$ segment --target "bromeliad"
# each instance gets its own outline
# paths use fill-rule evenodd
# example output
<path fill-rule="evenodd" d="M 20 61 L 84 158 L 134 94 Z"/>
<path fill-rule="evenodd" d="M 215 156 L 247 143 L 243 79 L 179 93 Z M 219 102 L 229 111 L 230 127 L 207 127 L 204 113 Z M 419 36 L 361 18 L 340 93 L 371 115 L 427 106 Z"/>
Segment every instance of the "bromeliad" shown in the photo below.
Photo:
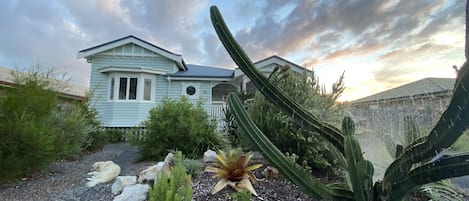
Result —
<path fill-rule="evenodd" d="M 211 172 L 216 173 L 215 176 L 220 179 L 213 189 L 211 194 L 215 194 L 227 186 L 230 186 L 239 192 L 245 189 L 255 196 L 258 196 L 251 183 L 251 182 L 256 183 L 256 178 L 252 172 L 254 170 L 260 168 L 263 164 L 248 165 L 253 156 L 252 152 L 244 153 L 241 148 L 237 149 L 233 149 L 228 151 L 228 153 L 220 150 L 216 157 L 217 161 L 211 166 L 205 168 L 205 172 Z"/>

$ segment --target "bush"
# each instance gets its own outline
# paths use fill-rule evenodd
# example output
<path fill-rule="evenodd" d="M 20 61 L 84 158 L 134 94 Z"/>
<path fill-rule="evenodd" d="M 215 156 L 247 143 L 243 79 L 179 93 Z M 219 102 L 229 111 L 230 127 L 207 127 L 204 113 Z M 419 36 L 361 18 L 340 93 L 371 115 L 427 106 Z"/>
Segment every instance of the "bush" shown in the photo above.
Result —
<path fill-rule="evenodd" d="M 312 133 L 308 130 L 304 130 L 293 122 L 292 118 L 284 114 L 276 107 L 271 104 L 262 94 L 258 92 L 248 107 L 248 111 L 257 125 L 266 135 L 282 152 L 292 156 L 297 156 L 295 161 L 304 167 L 311 168 L 322 171 L 335 171 L 338 166 L 338 162 L 334 159 L 334 155 L 328 150 L 332 149 L 316 133 Z M 333 92 L 329 94 L 325 92 L 324 87 L 319 86 L 318 82 L 313 77 L 310 81 L 305 73 L 302 75 L 297 75 L 293 74 L 278 82 L 277 85 L 280 88 L 300 104 L 317 115 L 320 119 L 338 124 L 339 123 L 344 111 L 341 106 L 336 104 L 336 100 L 343 91 L 342 78 L 334 85 Z"/>
<path fill-rule="evenodd" d="M 0 180 L 6 181 L 18 178 L 35 172 L 47 166 L 52 162 L 60 158 L 73 156 L 79 153 L 88 143 L 87 133 L 92 130 L 87 121 L 80 108 L 72 103 L 64 104 L 59 103 L 56 93 L 50 89 L 52 84 L 50 79 L 45 78 L 39 73 L 33 73 L 29 75 L 22 77 L 15 75 L 17 87 L 9 89 L 0 99 Z"/>
<path fill-rule="evenodd" d="M 195 158 L 201 156 L 209 147 L 213 149 L 219 148 L 222 144 L 222 140 L 220 136 L 215 133 L 215 125 L 209 121 L 208 115 L 202 106 L 200 101 L 195 105 L 191 104 L 186 97 L 182 97 L 180 101 L 172 100 L 167 98 L 162 101 L 162 104 L 150 110 L 150 115 L 149 119 L 143 122 L 146 131 L 141 138 L 137 139 L 138 144 L 142 148 L 140 152 L 140 160 L 152 159 L 155 160 L 160 160 L 168 150 L 179 150 L 187 154 L 188 158 Z"/>

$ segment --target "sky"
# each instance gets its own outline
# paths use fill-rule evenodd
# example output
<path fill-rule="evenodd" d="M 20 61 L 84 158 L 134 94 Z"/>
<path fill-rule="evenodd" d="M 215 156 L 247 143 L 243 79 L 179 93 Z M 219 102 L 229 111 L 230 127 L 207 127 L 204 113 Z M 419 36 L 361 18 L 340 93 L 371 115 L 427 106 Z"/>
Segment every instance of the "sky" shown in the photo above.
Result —
<path fill-rule="evenodd" d="M 340 100 L 352 100 L 363 97 L 407 83 L 428 77 L 456 77 L 452 65 L 461 66 L 464 61 L 464 1 L 458 0 L 297 0 L 290 1 L 278 0 L 243 0 L 235 1 L 213 0 L 73 0 L 1 0 L 0 5 L 0 66 L 25 71 L 34 66 L 52 67 L 66 73 L 71 82 L 88 87 L 91 66 L 83 59 L 76 59 L 77 51 L 126 36 L 133 35 L 163 48 L 182 55 L 186 63 L 234 68 L 235 65 L 218 39 L 210 21 L 209 11 L 210 5 L 217 5 L 232 33 L 254 62 L 273 55 L 277 55 L 300 65 L 313 69 L 319 80 L 329 88 L 344 71 L 346 89 Z"/>

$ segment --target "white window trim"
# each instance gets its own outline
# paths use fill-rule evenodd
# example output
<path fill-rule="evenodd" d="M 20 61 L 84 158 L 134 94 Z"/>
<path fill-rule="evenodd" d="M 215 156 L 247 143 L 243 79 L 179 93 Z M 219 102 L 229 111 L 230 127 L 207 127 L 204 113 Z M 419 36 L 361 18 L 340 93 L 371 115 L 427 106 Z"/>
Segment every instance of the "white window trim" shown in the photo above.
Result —
<path fill-rule="evenodd" d="M 133 102 L 154 103 L 155 101 L 156 83 L 156 79 L 155 75 L 144 73 L 110 73 L 108 77 L 108 94 L 107 98 L 108 102 Z M 130 79 L 128 79 L 126 89 L 127 93 L 126 94 L 126 100 L 119 100 L 119 92 L 120 78 L 133 78 L 137 78 L 137 89 L 136 93 L 137 96 L 135 100 L 128 100 L 129 95 Z M 143 100 L 144 92 L 144 83 L 145 79 L 150 79 L 151 81 L 150 100 Z M 111 83 L 113 77 L 114 79 L 114 89 L 112 89 L 113 93 L 113 99 L 110 99 L 111 91 Z"/>
<path fill-rule="evenodd" d="M 182 85 L 182 95 L 187 97 L 189 99 L 198 99 L 200 95 L 200 83 L 192 82 L 183 82 Z M 193 95 L 188 95 L 186 92 L 186 88 L 190 86 L 194 86 L 196 90 L 195 94 Z"/>

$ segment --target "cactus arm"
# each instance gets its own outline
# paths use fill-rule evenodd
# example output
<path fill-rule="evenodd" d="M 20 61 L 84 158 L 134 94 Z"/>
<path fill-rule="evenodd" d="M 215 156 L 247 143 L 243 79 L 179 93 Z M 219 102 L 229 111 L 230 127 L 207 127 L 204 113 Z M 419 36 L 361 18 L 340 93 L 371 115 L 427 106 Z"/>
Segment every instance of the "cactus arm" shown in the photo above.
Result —
<path fill-rule="evenodd" d="M 216 6 L 212 6 L 210 9 L 212 23 L 219 38 L 233 60 L 239 67 L 251 80 L 262 94 L 268 98 L 271 102 L 293 118 L 297 120 L 296 123 L 302 124 L 304 129 L 308 130 L 312 130 L 318 133 L 337 148 L 342 153 L 344 153 L 343 140 L 343 135 L 338 129 L 330 125 L 319 120 L 319 119 L 293 100 L 277 87 L 270 82 L 268 80 L 262 73 L 258 72 L 252 62 L 239 45 L 234 38 L 227 27 L 219 11 Z"/>
<path fill-rule="evenodd" d="M 434 182 L 449 178 L 461 176 L 469 174 L 469 155 L 460 155 L 441 159 L 436 162 L 431 162 L 414 169 L 407 175 L 401 180 L 392 187 L 391 196 L 391 200 L 399 200 L 405 196 L 409 192 L 413 189 L 420 186 L 425 184 Z"/>
<path fill-rule="evenodd" d="M 469 64 L 467 61 L 460 70 L 458 74 L 457 82 L 455 87 L 453 96 L 448 107 L 444 112 L 435 126 L 430 132 L 426 141 L 415 144 L 404 152 L 401 157 L 396 160 L 390 165 L 385 174 L 384 181 L 391 185 L 393 185 L 407 174 L 413 165 L 429 159 L 437 154 L 443 149 L 447 148 L 455 142 L 458 138 L 469 126 L 468 118 L 469 120 Z"/>
<path fill-rule="evenodd" d="M 344 144 L 345 148 L 345 157 L 347 161 L 347 174 L 348 178 L 347 180 L 351 189 L 353 190 L 355 200 L 367 200 L 371 199 L 373 186 L 372 180 L 373 172 L 373 167 L 370 162 L 365 160 L 362 153 L 360 145 L 354 137 L 355 127 L 353 121 L 350 117 L 344 117 L 342 125 L 342 130 L 345 135 L 345 140 Z"/>
<path fill-rule="evenodd" d="M 285 157 L 281 151 L 269 140 L 255 124 L 245 110 L 239 98 L 231 92 L 228 97 L 228 103 L 231 110 L 232 110 L 238 124 L 253 144 L 260 150 L 264 157 L 270 161 L 274 166 L 278 168 L 280 172 L 288 178 L 299 187 L 302 191 L 311 196 L 317 198 L 329 200 L 352 200 L 353 198 L 350 191 L 341 191 L 330 188 L 323 184 L 313 177 L 306 171 L 298 165 Z"/>

